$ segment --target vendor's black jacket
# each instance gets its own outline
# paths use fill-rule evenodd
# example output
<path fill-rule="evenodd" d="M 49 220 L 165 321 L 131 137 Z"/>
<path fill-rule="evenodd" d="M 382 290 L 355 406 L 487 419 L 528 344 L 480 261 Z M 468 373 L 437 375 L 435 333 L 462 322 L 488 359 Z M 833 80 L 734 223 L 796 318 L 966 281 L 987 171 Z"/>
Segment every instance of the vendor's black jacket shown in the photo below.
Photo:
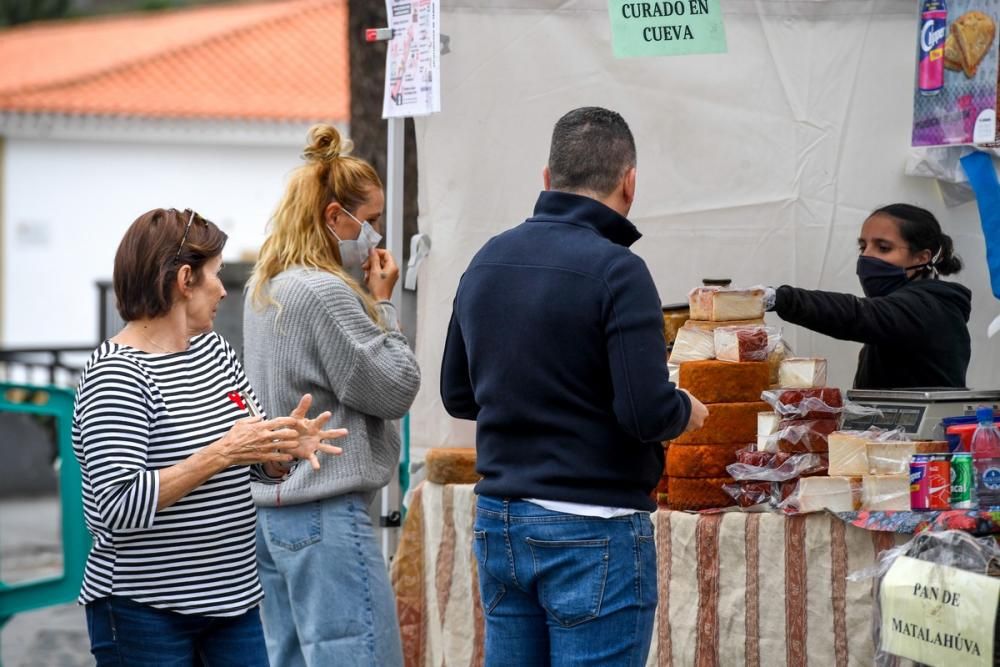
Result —
<path fill-rule="evenodd" d="M 641 236 L 628 220 L 593 198 L 548 190 L 540 195 L 532 218 L 487 242 L 472 260 L 458 287 L 443 358 L 440 389 L 445 408 L 453 417 L 477 420 L 477 471 L 483 476 L 475 492 L 497 497 L 542 499 L 651 510 L 656 506 L 649 496 L 663 473 L 664 453 L 661 441 L 680 435 L 689 420 L 690 402 L 668 379 L 660 299 L 645 263 L 627 248 Z"/>
<path fill-rule="evenodd" d="M 815 291 L 783 286 L 776 291 L 775 312 L 784 320 L 835 338 L 866 343 L 860 353 L 854 387 L 861 389 L 889 389 L 943 387 L 964 388 L 970 357 L 970 337 L 967 326 L 971 310 L 971 292 L 960 284 L 934 279 L 917 279 L 884 297 L 863 298 L 848 294 Z"/>

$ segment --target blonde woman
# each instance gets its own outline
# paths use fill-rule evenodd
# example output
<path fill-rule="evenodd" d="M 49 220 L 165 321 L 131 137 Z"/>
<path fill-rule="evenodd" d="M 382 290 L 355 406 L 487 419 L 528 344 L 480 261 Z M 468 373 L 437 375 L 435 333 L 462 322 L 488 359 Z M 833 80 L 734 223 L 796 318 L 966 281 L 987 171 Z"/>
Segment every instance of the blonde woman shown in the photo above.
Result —
<path fill-rule="evenodd" d="M 343 454 L 316 471 L 299 465 L 281 485 L 254 485 L 254 498 L 258 506 L 258 563 L 266 596 L 262 613 L 270 662 L 281 667 L 343 665 L 390 666 L 403 664 L 394 598 L 367 510 L 377 491 L 389 482 L 398 461 L 400 438 L 392 421 L 404 416 L 419 390 L 420 372 L 413 353 L 398 328 L 396 310 L 388 300 L 400 273 L 391 254 L 377 247 L 384 200 L 382 183 L 370 164 L 348 154 L 351 146 L 333 126 L 319 125 L 310 129 L 303 165 L 294 171 L 275 213 L 247 291 L 244 325 L 246 371 L 269 414 L 287 414 L 305 391 L 332 413 L 331 422 L 349 429 L 342 442 Z"/>

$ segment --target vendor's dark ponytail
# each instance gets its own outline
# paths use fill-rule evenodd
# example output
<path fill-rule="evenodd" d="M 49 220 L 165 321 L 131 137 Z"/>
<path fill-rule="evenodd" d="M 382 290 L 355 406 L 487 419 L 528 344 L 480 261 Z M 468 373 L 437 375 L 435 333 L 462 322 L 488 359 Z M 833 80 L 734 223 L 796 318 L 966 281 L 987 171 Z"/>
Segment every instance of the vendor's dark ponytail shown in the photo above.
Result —
<path fill-rule="evenodd" d="M 961 258 L 954 254 L 954 246 L 951 237 L 943 233 L 939 222 L 931 212 L 925 209 L 905 203 L 895 203 L 876 209 L 871 215 L 882 214 L 893 218 L 898 222 L 901 235 L 914 253 L 924 250 L 930 250 L 932 257 L 937 257 L 933 267 L 942 275 L 951 275 L 959 272 L 963 266 Z"/>

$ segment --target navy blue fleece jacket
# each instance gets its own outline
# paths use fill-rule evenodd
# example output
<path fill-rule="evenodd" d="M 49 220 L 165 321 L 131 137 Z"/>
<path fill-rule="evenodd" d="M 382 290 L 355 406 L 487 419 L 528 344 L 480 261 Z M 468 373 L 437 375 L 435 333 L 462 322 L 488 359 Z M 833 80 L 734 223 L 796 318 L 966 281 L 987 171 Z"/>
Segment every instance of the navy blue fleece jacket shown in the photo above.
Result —
<path fill-rule="evenodd" d="M 595 199 L 548 190 L 540 195 L 532 218 L 492 239 L 477 253 L 462 278 L 455 299 L 442 365 L 441 393 L 445 408 L 454 417 L 477 421 L 477 471 L 483 475 L 476 493 L 499 497 L 544 499 L 651 510 L 656 507 L 649 495 L 662 474 L 664 453 L 660 442 L 682 433 L 689 419 L 691 401 L 668 380 L 660 301 L 646 264 L 627 248 L 641 236 L 628 220 Z"/>

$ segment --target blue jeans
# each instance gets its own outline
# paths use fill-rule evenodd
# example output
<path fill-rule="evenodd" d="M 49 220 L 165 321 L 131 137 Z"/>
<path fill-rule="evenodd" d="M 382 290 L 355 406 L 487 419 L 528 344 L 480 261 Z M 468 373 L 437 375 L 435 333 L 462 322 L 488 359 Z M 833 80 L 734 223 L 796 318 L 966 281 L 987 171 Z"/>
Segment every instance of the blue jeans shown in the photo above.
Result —
<path fill-rule="evenodd" d="M 365 494 L 353 493 L 308 503 L 278 507 L 258 507 L 257 544 L 258 568 L 265 593 L 263 619 L 269 657 L 276 667 L 304 667 L 351 666 L 394 667 L 402 665 L 402 650 L 394 595 L 389 582 L 387 568 L 377 544 L 368 511 L 369 499 Z"/>
<path fill-rule="evenodd" d="M 157 609 L 122 597 L 112 596 L 86 604 L 86 617 L 92 652 L 99 667 L 191 667 L 198 664 L 207 667 L 268 667 L 268 661 L 258 608 L 253 608 L 237 617 L 213 617 L 183 614 Z"/>
<path fill-rule="evenodd" d="M 533 503 L 482 496 L 478 497 L 473 546 L 478 565 L 480 594 L 486 622 L 485 659 L 486 667 L 547 665 L 586 666 L 644 666 L 650 646 L 657 600 L 656 557 L 652 524 L 647 512 L 608 520 L 549 511 Z"/>

